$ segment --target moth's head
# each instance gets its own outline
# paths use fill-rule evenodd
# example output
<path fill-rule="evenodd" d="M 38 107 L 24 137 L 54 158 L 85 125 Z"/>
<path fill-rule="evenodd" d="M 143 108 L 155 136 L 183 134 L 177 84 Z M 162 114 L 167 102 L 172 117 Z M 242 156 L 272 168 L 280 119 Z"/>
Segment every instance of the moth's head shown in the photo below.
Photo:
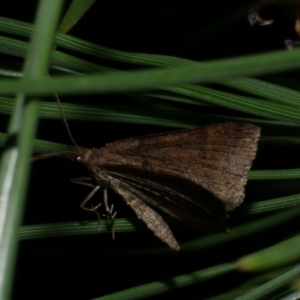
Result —
<path fill-rule="evenodd" d="M 78 147 L 76 151 L 74 152 L 73 157 L 76 161 L 76 162 L 80 162 L 86 164 L 88 161 L 92 152 L 92 150 L 91 149 Z"/>

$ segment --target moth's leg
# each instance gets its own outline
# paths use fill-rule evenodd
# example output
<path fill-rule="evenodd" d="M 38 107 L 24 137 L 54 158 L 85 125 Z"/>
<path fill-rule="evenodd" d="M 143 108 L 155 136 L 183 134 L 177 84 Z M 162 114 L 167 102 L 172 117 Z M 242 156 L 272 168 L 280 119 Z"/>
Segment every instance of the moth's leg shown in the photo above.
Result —
<path fill-rule="evenodd" d="M 88 182 L 92 182 L 92 178 L 90 177 L 79 177 L 77 178 L 72 178 L 71 181 L 77 184 L 86 186 L 91 187 L 93 187 L 94 189 L 95 185 L 93 184 Z"/>
<path fill-rule="evenodd" d="M 95 208 L 92 204 L 92 208 L 89 208 L 85 207 L 86 203 L 91 199 L 98 190 L 101 187 L 99 186 L 95 186 L 94 184 L 86 182 L 87 181 L 91 181 L 93 180 L 89 177 L 81 177 L 79 178 L 75 178 L 71 179 L 71 181 L 77 184 L 83 185 L 86 186 L 93 187 L 93 189 L 83 201 L 81 202 L 80 207 L 85 210 L 88 211 L 93 212 L 97 215 L 98 223 L 98 231 L 102 230 L 101 229 L 101 220 L 100 215 L 97 210 L 101 205 L 101 201 L 97 206 L 96 204 Z"/>
<path fill-rule="evenodd" d="M 95 207 L 91 209 L 86 208 L 85 205 L 92 197 L 97 191 L 100 187 L 101 186 L 96 186 L 93 184 L 88 182 L 88 181 L 92 181 L 92 178 L 90 177 L 81 177 L 77 178 L 72 178 L 71 181 L 77 184 L 83 185 L 85 186 L 92 187 L 93 189 L 90 194 L 86 197 L 80 205 L 81 208 L 88 211 L 94 211 L 94 209 L 96 209 L 100 207 L 101 203 L 100 203 Z"/>
<path fill-rule="evenodd" d="M 100 203 L 95 207 L 91 208 L 93 209 L 87 208 L 85 207 L 86 203 L 91 199 L 98 190 L 101 187 L 99 186 L 94 186 L 93 190 L 89 193 L 87 197 L 81 202 L 80 207 L 85 210 L 90 211 L 94 211 L 98 208 L 100 207 L 101 203 Z"/>
<path fill-rule="evenodd" d="M 93 189 L 88 196 L 84 199 L 80 205 L 81 208 L 87 211 L 91 211 L 96 213 L 98 219 L 99 225 L 98 231 L 99 230 L 100 232 L 101 226 L 101 220 L 100 215 L 97 210 L 100 207 L 101 203 L 94 207 L 90 208 L 85 207 L 86 203 L 90 200 L 100 187 L 88 182 L 88 181 L 92 181 L 92 177 L 81 177 L 79 178 L 75 178 L 71 179 L 74 183 L 91 187 L 93 187 Z M 112 238 L 115 239 L 114 224 L 114 219 L 116 215 L 117 212 L 113 212 L 113 206 L 112 204 L 109 208 L 108 201 L 107 189 L 103 189 L 103 195 L 106 214 L 105 216 L 109 218 L 111 222 L 112 234 Z"/>
<path fill-rule="evenodd" d="M 92 204 L 92 208 L 89 208 L 85 207 L 86 203 L 91 199 L 98 190 L 101 187 L 99 186 L 94 186 L 93 190 L 89 193 L 87 197 L 81 202 L 80 207 L 85 210 L 88 211 L 93 212 L 97 215 L 98 223 L 98 231 L 101 231 L 101 220 L 100 215 L 97 210 L 101 205 L 101 203 L 100 203 L 94 207 Z"/>
<path fill-rule="evenodd" d="M 113 212 L 113 203 L 109 208 L 108 201 L 107 189 L 104 189 L 103 192 L 104 206 L 105 204 L 106 216 L 110 219 L 111 223 L 112 237 L 113 241 L 115 238 L 114 221 L 115 215 L 116 217 L 117 212 Z"/>

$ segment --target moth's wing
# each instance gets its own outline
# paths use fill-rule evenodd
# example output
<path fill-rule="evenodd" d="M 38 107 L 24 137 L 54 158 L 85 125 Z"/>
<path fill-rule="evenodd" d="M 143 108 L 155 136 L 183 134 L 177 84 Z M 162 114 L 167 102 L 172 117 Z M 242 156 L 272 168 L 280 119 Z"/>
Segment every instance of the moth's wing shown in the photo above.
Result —
<path fill-rule="evenodd" d="M 144 221 L 150 230 L 152 230 L 156 236 L 162 240 L 162 241 L 167 243 L 171 248 L 175 250 L 179 250 L 180 248 L 178 243 L 174 237 L 172 232 L 169 227 L 165 222 L 162 217 L 142 201 L 139 196 L 134 189 L 130 188 L 126 183 L 121 182 L 113 189 L 122 196 L 127 204 L 134 210 L 138 217 Z"/>
<path fill-rule="evenodd" d="M 168 132 L 164 132 L 153 134 L 122 139 L 111 143 L 107 143 L 104 148 L 112 150 L 115 153 L 134 152 L 139 149 L 165 146 L 167 144 L 174 147 L 185 145 L 196 145 L 203 144 L 210 139 L 215 139 L 223 136 L 232 139 L 241 136 L 245 137 L 247 134 L 249 138 L 259 137 L 260 127 L 251 124 L 231 122 L 225 122 L 227 123 L 222 123 L 210 125 L 192 129 L 179 130 Z"/>
<path fill-rule="evenodd" d="M 260 128 L 251 124 L 237 123 L 225 123 L 202 127 L 197 129 L 178 131 L 134 138 L 126 139 L 109 144 L 105 147 L 100 149 L 96 154 L 98 158 L 103 157 L 102 161 L 98 160 L 101 168 L 109 168 L 118 165 L 123 166 L 125 165 L 157 174 L 161 173 L 174 177 L 183 178 L 196 184 L 209 191 L 217 198 L 224 202 L 228 211 L 237 206 L 244 199 L 244 187 L 247 181 L 247 174 L 255 157 L 257 148 L 257 144 L 260 134 Z"/>
<path fill-rule="evenodd" d="M 227 216 L 224 204 L 210 192 L 195 184 L 185 179 L 176 177 L 171 177 L 165 174 L 155 174 L 143 170 L 139 170 L 126 166 L 107 169 L 104 171 L 110 183 L 111 188 L 121 195 L 119 188 L 126 189 L 129 193 L 133 194 L 139 199 L 152 206 L 161 210 L 185 223 L 189 226 L 197 230 L 208 232 L 227 232 L 227 227 L 224 220 Z"/>

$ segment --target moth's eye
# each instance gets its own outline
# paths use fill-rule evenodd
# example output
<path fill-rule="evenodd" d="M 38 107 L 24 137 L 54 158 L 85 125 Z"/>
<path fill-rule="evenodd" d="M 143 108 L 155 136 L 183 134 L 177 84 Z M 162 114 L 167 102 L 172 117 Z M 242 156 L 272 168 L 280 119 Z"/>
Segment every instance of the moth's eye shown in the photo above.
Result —
<path fill-rule="evenodd" d="M 82 159 L 79 155 L 76 159 L 77 162 L 81 162 L 82 160 Z"/>

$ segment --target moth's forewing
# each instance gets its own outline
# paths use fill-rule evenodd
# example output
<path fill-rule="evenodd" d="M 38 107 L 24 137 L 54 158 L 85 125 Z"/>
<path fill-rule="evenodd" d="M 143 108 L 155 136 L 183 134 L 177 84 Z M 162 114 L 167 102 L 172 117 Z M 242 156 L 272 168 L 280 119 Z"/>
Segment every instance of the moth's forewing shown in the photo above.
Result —
<path fill-rule="evenodd" d="M 199 186 L 213 194 L 215 197 L 225 204 L 227 210 L 231 210 L 242 202 L 244 195 L 244 189 L 247 179 L 247 174 L 255 157 L 257 148 L 257 142 L 260 135 L 260 128 L 254 125 L 239 123 L 224 123 L 195 129 L 172 132 L 133 138 L 118 141 L 108 144 L 104 147 L 99 149 L 95 149 L 89 160 L 91 164 L 99 169 L 121 166 L 129 166 L 135 169 L 139 169 L 154 174 L 162 174 L 173 177 L 185 179 Z"/>

